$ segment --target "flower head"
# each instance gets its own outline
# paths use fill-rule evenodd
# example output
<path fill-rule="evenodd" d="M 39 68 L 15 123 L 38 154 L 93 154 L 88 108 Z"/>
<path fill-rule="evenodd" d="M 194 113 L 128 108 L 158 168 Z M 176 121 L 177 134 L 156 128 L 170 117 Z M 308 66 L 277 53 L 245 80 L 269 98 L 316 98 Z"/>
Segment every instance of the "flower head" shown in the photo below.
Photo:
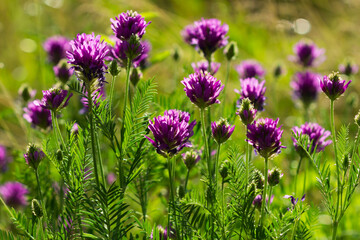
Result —
<path fill-rule="evenodd" d="M 325 59 L 325 50 L 323 49 L 318 48 L 314 43 L 308 43 L 301 41 L 294 46 L 294 50 L 295 56 L 291 56 L 290 55 L 289 60 L 301 65 L 305 67 L 313 67 L 317 66 L 322 63 Z"/>
<path fill-rule="evenodd" d="M 109 19 L 112 23 L 111 27 L 116 37 L 121 40 L 127 40 L 133 35 L 135 35 L 140 38 L 144 35 L 146 27 L 152 22 L 147 23 L 143 17 L 135 11 L 128 11 L 117 15 L 119 16 L 114 18 L 116 19 Z"/>
<path fill-rule="evenodd" d="M 256 208 L 260 210 L 262 203 L 262 195 L 258 194 L 260 195 L 257 195 L 254 199 L 252 203 L 254 206 Z M 273 202 L 274 196 L 273 194 L 270 198 L 270 203 L 268 204 L 271 204 Z M 268 195 L 266 198 L 266 203 L 268 203 L 269 202 Z"/>
<path fill-rule="evenodd" d="M 134 67 L 139 65 L 142 59 L 141 58 L 147 59 L 147 53 L 144 52 L 146 45 L 144 42 L 138 41 L 126 41 L 117 39 L 116 38 L 114 47 L 110 47 L 111 55 L 112 58 L 118 60 L 118 61 L 122 67 L 126 67 L 127 65 L 128 58 L 129 56 L 132 60 L 133 58 L 132 62 Z"/>
<path fill-rule="evenodd" d="M 228 37 L 226 37 L 227 31 L 228 33 L 229 28 L 227 24 L 222 25 L 220 20 L 216 19 L 206 19 L 202 18 L 201 20 L 195 21 L 192 25 L 188 25 L 182 32 L 183 37 L 186 42 L 191 45 L 195 47 L 196 50 L 203 52 L 205 58 L 209 58 L 212 54 L 214 52 L 219 48 L 226 46 L 228 42 Z"/>
<path fill-rule="evenodd" d="M 229 125 L 226 119 L 221 119 L 217 122 L 212 122 L 211 124 L 211 128 L 213 137 L 218 144 L 221 144 L 225 142 L 229 139 L 233 132 L 235 127 L 235 125 Z"/>
<path fill-rule="evenodd" d="M 293 206 L 291 207 L 295 208 L 295 207 L 298 202 L 299 198 L 295 198 L 294 196 L 290 195 L 285 195 L 284 198 L 289 199 L 289 197 Z M 301 201 L 304 201 L 306 196 L 306 194 L 304 194 L 301 199 Z"/>
<path fill-rule="evenodd" d="M 245 79 L 240 79 L 241 89 L 241 91 L 240 91 L 236 89 L 235 90 L 236 93 L 240 94 L 240 98 L 238 102 L 238 107 L 240 107 L 241 101 L 246 98 L 248 98 L 249 99 L 256 110 L 261 111 L 264 109 L 264 105 L 266 97 L 264 96 L 266 91 L 266 87 L 264 87 L 265 81 L 263 81 L 259 83 L 258 79 L 254 78 L 247 78 Z"/>
<path fill-rule="evenodd" d="M 164 156 L 172 156 L 176 154 L 180 151 L 185 147 L 190 147 L 191 145 L 189 139 L 193 134 L 193 129 L 196 124 L 195 120 L 189 123 L 190 119 L 190 113 L 184 112 L 177 110 L 166 110 L 163 116 L 159 116 L 154 118 L 153 120 L 149 120 L 149 128 L 153 134 L 154 140 L 147 136 L 145 136 L 151 143 L 156 149 L 158 153 Z"/>
<path fill-rule="evenodd" d="M 0 172 L 5 172 L 7 169 L 8 165 L 11 161 L 12 159 L 7 155 L 7 151 L 5 146 L 1 145 L 0 146 Z"/>
<path fill-rule="evenodd" d="M 55 75 L 61 82 L 65 84 L 70 78 L 73 74 L 74 73 L 74 69 L 69 67 L 67 63 L 65 62 L 58 62 L 60 63 L 53 67 L 53 70 Z"/>
<path fill-rule="evenodd" d="M 208 71 L 208 62 L 206 61 L 201 61 L 199 62 L 190 64 L 195 72 L 200 72 L 204 73 Z M 210 73 L 211 75 L 215 75 L 218 71 L 221 65 L 221 64 L 216 62 L 212 62 L 211 64 L 211 68 Z"/>
<path fill-rule="evenodd" d="M 268 180 L 269 186 L 275 186 L 279 184 L 280 180 L 283 176 L 283 174 L 280 169 L 279 169 L 275 167 L 275 168 L 271 169 L 273 170 L 268 170 Z"/>
<path fill-rule="evenodd" d="M 109 185 L 113 184 L 116 180 L 116 175 L 114 173 L 110 172 L 107 176 L 107 182 Z"/>
<path fill-rule="evenodd" d="M 140 41 L 142 51 L 141 52 L 133 61 L 133 65 L 135 69 L 136 68 L 140 67 L 140 69 L 144 69 L 148 67 L 149 63 L 148 61 L 149 53 L 151 50 L 151 46 L 150 42 L 145 40 L 146 41 Z"/>
<path fill-rule="evenodd" d="M 101 36 L 99 35 L 95 36 L 94 33 L 88 35 L 84 33 L 78 34 L 76 38 L 70 42 L 72 50 L 67 52 L 68 63 L 73 65 L 79 79 L 87 81 L 91 81 L 97 78 L 102 82 L 104 78 L 104 73 L 107 68 L 104 62 L 104 58 L 105 58 L 108 52 L 108 48 L 105 42 L 100 40 Z"/>
<path fill-rule="evenodd" d="M 238 72 L 239 76 L 241 79 L 250 78 L 263 78 L 265 74 L 265 71 L 261 65 L 261 64 L 254 60 L 244 60 L 246 61 L 242 61 L 239 65 L 235 66 L 236 71 Z"/>
<path fill-rule="evenodd" d="M 250 99 L 249 98 L 245 98 L 241 100 L 241 104 L 240 107 L 236 113 L 240 118 L 243 124 L 247 126 L 248 125 L 252 123 L 255 119 L 256 117 L 257 111 L 251 103 Z"/>
<path fill-rule="evenodd" d="M 8 206 L 16 208 L 27 205 L 26 196 L 29 192 L 25 187 L 24 185 L 18 182 L 8 182 L 1 186 L 0 187 L 0 193 L 5 202 Z"/>
<path fill-rule="evenodd" d="M 319 84 L 320 75 L 315 73 L 309 72 L 300 72 L 296 73 L 292 82 L 291 81 L 291 86 L 293 89 L 295 98 L 300 99 L 306 107 L 307 106 L 309 105 L 317 99 L 318 93 L 320 90 L 320 82 Z"/>
<path fill-rule="evenodd" d="M 52 88 L 49 90 L 42 91 L 43 95 L 43 97 L 41 101 L 41 106 L 46 109 L 53 111 L 58 111 L 67 106 L 69 100 L 73 94 L 71 92 L 68 96 L 68 91 L 66 90 L 61 89 L 57 88 Z"/>
<path fill-rule="evenodd" d="M 286 147 L 281 145 L 281 137 L 283 132 L 282 128 L 277 126 L 279 119 L 274 120 L 272 119 L 266 118 L 262 119 L 255 120 L 252 124 L 248 125 L 248 129 L 247 136 L 249 144 L 253 146 L 260 155 L 265 158 L 270 158 L 281 152 L 281 148 L 285 148 Z"/>
<path fill-rule="evenodd" d="M 208 73 L 195 72 L 197 73 L 189 75 L 189 77 L 184 79 L 181 83 L 185 86 L 184 90 L 191 101 L 200 108 L 205 108 L 215 103 L 221 103 L 217 98 L 224 87 L 224 85 L 221 85 L 221 81 L 217 79 Z"/>
<path fill-rule="evenodd" d="M 348 87 L 351 82 L 351 80 L 349 80 L 346 84 L 346 81 L 341 78 L 337 72 L 333 72 L 335 73 L 329 74 L 328 76 L 324 75 L 320 82 L 320 86 L 323 92 L 327 95 L 329 99 L 334 101 L 335 100 L 343 94 Z"/>
<path fill-rule="evenodd" d="M 71 134 L 76 135 L 79 133 L 79 125 L 76 123 L 74 123 L 71 129 Z"/>
<path fill-rule="evenodd" d="M 39 148 L 32 144 L 30 144 L 27 149 L 26 154 L 25 152 L 24 157 L 25 159 L 27 164 L 35 170 L 39 167 L 38 166 L 43 158 L 45 157 L 45 153 Z"/>
<path fill-rule="evenodd" d="M 339 67 L 339 72 L 342 74 L 346 74 L 344 75 L 350 76 L 356 74 L 359 70 L 359 66 L 355 64 L 353 64 L 349 62 L 346 64 L 340 64 Z"/>
<path fill-rule="evenodd" d="M 191 169 L 201 160 L 201 155 L 202 151 L 200 150 L 193 150 L 193 149 L 191 150 L 186 152 L 181 155 L 183 159 L 183 161 L 189 171 Z"/>
<path fill-rule="evenodd" d="M 308 146 L 307 147 L 307 151 L 308 151 L 312 154 L 316 147 L 316 152 L 320 152 L 324 150 L 326 146 L 330 145 L 333 141 L 326 139 L 331 135 L 330 131 L 327 131 L 317 123 L 310 123 L 306 122 L 306 123 L 299 127 L 296 126 L 292 128 L 292 131 L 297 135 L 307 135 L 309 138 Z M 292 138 L 295 147 L 302 155 L 301 150 L 303 149 L 299 149 L 298 143 L 296 139 Z"/>
<path fill-rule="evenodd" d="M 29 102 L 27 107 L 23 109 L 25 113 L 24 112 L 23 116 L 28 122 L 32 124 L 32 128 L 33 127 L 37 126 L 41 128 L 46 129 L 52 125 L 51 116 L 50 110 L 46 109 L 44 109 L 41 105 L 41 101 L 39 100 L 35 100 L 31 102 Z"/>
<path fill-rule="evenodd" d="M 44 49 L 47 53 L 49 62 L 50 62 L 54 65 L 58 64 L 59 61 L 66 58 L 66 52 L 70 50 L 70 46 L 69 42 L 71 42 L 66 37 L 60 36 L 52 36 L 45 41 L 43 45 Z"/>

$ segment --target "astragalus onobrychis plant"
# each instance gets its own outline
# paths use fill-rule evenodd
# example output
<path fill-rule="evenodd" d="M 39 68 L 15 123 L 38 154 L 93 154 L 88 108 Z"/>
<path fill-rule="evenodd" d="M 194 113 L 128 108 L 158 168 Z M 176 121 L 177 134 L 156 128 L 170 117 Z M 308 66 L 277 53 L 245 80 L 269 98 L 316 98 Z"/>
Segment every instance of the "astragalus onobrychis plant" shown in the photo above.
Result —
<path fill-rule="evenodd" d="M 291 130 L 285 128 L 283 119 L 267 117 L 266 106 L 277 102 L 268 102 L 266 71 L 258 61 L 252 59 L 244 60 L 234 67 L 240 82 L 240 90 L 234 89 L 238 98 L 230 102 L 227 96 L 231 67 L 239 52 L 236 42 L 229 42 L 229 26 L 217 19 L 202 19 L 185 27 L 181 34 L 185 42 L 198 52 L 202 61 L 190 63 L 177 83 L 177 89 L 172 96 L 157 96 L 157 81 L 153 78 L 145 81 L 143 74 L 152 64 L 149 57 L 151 48 L 150 42 L 144 39 L 153 25 L 136 11 L 127 11 L 110 20 L 113 35 L 105 38 L 94 33 L 80 33 L 71 40 L 62 36 L 54 36 L 47 39 L 43 45 L 57 81 L 50 89 L 42 91 L 43 99 L 34 99 L 36 92 L 27 86 L 20 89 L 23 118 L 27 121 L 31 137 L 27 149 L 11 155 L 4 146 L 0 146 L 0 174 L 6 172 L 10 164 L 18 164 L 14 181 L 4 182 L 0 187 L 1 204 L 13 224 L 9 230 L 0 230 L 0 239 L 253 239 L 313 239 L 319 213 L 324 210 L 331 217 L 332 239 L 336 239 L 340 224 L 355 195 L 360 176 L 359 138 L 360 130 L 360 113 L 354 118 L 358 129 L 355 141 L 351 140 L 348 124 L 335 131 L 334 104 L 345 93 L 351 81 L 347 79 L 359 71 L 355 64 L 340 65 L 340 71 L 322 77 L 312 69 L 325 61 L 325 51 L 311 42 L 301 41 L 294 46 L 294 55 L 288 58 L 302 69 L 295 73 L 290 86 L 293 90 L 294 101 L 302 107 L 301 116 Z M 322 91 L 330 101 L 329 121 L 315 122 L 314 104 Z M 284 149 L 298 154 L 296 173 L 292 174 L 284 167 L 276 164 L 276 158 Z M 307 193 L 311 175 L 308 171 L 316 172 L 323 204 L 315 207 Z M 214 59 L 220 55 L 220 48 L 225 60 L 225 80 L 218 72 L 223 66 Z M 82 107 L 76 119 L 63 112 L 74 111 L 79 103 Z M 278 79 L 283 73 L 282 66 L 275 69 L 273 78 Z M 291 187 L 284 192 L 284 179 L 289 179 Z M 124 82 L 125 88 L 116 88 L 115 80 Z M 157 207 L 162 218 L 152 217 Z M 286 146 L 285 133 L 293 143 Z M 179 55 L 174 54 L 174 60 L 178 61 Z M 235 135 L 241 141 L 232 141 Z"/>

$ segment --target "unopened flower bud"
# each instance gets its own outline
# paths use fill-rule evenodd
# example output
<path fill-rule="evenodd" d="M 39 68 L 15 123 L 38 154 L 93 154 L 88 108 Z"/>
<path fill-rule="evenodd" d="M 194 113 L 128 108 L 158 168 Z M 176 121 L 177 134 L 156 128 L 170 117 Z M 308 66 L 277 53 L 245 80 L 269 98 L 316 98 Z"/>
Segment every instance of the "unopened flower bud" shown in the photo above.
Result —
<path fill-rule="evenodd" d="M 242 99 L 240 107 L 237 112 L 236 114 L 239 115 L 240 118 L 243 124 L 247 126 L 253 122 L 256 116 L 257 111 L 253 106 L 249 98 L 244 98 L 246 99 Z"/>
<path fill-rule="evenodd" d="M 141 71 L 139 70 L 141 69 L 134 68 L 131 70 L 130 79 L 130 80 L 133 85 L 134 86 L 138 85 L 137 84 L 141 79 L 143 75 Z"/>
<path fill-rule="evenodd" d="M 39 165 L 41 161 L 45 156 L 44 152 L 39 148 L 32 144 L 31 143 L 28 147 L 27 151 L 24 155 L 24 157 L 26 161 L 27 164 L 35 170 L 37 170 L 38 166 Z"/>
<path fill-rule="evenodd" d="M 120 73 L 120 69 L 118 65 L 116 60 L 113 60 L 110 65 L 109 67 L 109 71 L 112 76 L 115 77 Z"/>
<path fill-rule="evenodd" d="M 217 122 L 212 122 L 211 126 L 212 132 L 212 134 L 215 140 L 218 144 L 221 144 L 227 141 L 234 131 L 235 125 L 230 125 L 227 121 L 226 119 L 222 119 L 222 118 Z"/>
<path fill-rule="evenodd" d="M 24 84 L 19 88 L 19 89 L 18 93 L 20 97 L 21 97 L 24 102 L 26 102 L 35 96 L 36 92 L 36 90 L 31 89 L 28 85 Z"/>
<path fill-rule="evenodd" d="M 252 203 L 253 204 L 255 208 L 260 209 L 262 204 L 262 195 L 258 194 L 260 195 L 257 195 L 254 199 Z"/>
<path fill-rule="evenodd" d="M 280 77 L 283 73 L 283 69 L 281 65 L 279 63 L 274 69 L 274 70 L 273 74 L 276 79 Z"/>
<path fill-rule="evenodd" d="M 39 218 L 41 218 L 43 215 L 43 211 L 41 206 L 39 202 L 37 201 L 39 200 L 33 199 L 31 203 L 31 208 L 33 215 Z"/>
<path fill-rule="evenodd" d="M 344 172 L 345 171 L 348 169 L 348 168 L 350 164 L 350 161 L 349 154 L 345 154 L 343 160 L 342 164 Z"/>
<path fill-rule="evenodd" d="M 224 53 L 228 61 L 234 60 L 237 57 L 238 53 L 238 47 L 236 42 L 232 41 L 225 47 L 224 52 Z"/>
<path fill-rule="evenodd" d="M 61 150 L 59 148 L 56 153 L 56 158 L 59 162 L 63 160 L 63 155 Z"/>
<path fill-rule="evenodd" d="M 259 189 L 263 189 L 264 187 L 264 177 L 260 171 L 256 170 L 254 172 L 254 183 L 256 184 L 256 188 Z"/>
<path fill-rule="evenodd" d="M 281 172 L 281 170 L 277 168 L 273 168 L 272 170 L 269 170 L 268 177 L 268 182 L 270 186 L 277 186 L 275 185 L 279 184 L 279 182 L 283 175 Z"/>
<path fill-rule="evenodd" d="M 177 189 L 177 193 L 180 199 L 182 199 L 185 195 L 185 191 L 184 187 L 180 185 Z"/>
<path fill-rule="evenodd" d="M 181 58 L 181 52 L 179 48 L 177 47 L 175 47 L 173 51 L 172 58 L 173 56 L 173 58 L 176 62 L 180 60 L 179 59 Z"/>
<path fill-rule="evenodd" d="M 225 179 L 228 175 L 228 168 L 229 160 L 228 162 L 227 160 L 223 162 L 220 167 L 219 171 L 222 178 Z"/>
<path fill-rule="evenodd" d="M 183 161 L 189 171 L 191 169 L 200 161 L 201 157 L 201 151 L 191 150 L 182 154 Z"/>

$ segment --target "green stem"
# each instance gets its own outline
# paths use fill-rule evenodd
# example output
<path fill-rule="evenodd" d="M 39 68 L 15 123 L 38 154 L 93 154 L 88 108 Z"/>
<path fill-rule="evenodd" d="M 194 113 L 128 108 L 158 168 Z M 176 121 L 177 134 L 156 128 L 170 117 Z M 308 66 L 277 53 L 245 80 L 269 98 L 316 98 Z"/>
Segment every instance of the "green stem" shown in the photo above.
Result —
<path fill-rule="evenodd" d="M 306 188 L 306 182 L 308 168 L 307 170 L 307 163 L 306 165 L 307 161 L 306 160 L 308 159 L 305 159 L 304 164 L 304 175 L 303 190 L 303 194 L 305 194 Z"/>
<path fill-rule="evenodd" d="M 120 149 L 119 168 L 119 176 L 120 186 L 125 192 L 125 182 L 123 168 L 123 158 L 125 149 L 123 149 L 124 136 L 125 130 L 125 119 L 126 115 L 127 103 L 129 93 L 130 79 L 131 62 L 132 62 L 128 57 L 127 61 L 126 76 L 126 86 L 124 100 L 123 113 L 122 117 L 123 116 L 121 127 L 121 138 Z"/>
<path fill-rule="evenodd" d="M 269 188 L 269 192 L 267 206 L 270 213 L 271 200 L 273 188 L 271 185 Z"/>
<path fill-rule="evenodd" d="M 338 226 L 338 222 L 335 220 L 333 223 L 333 229 L 332 240 L 336 240 L 337 230 Z"/>
<path fill-rule="evenodd" d="M 251 150 L 250 145 L 247 141 L 246 144 L 246 161 L 245 165 L 246 163 L 245 169 L 246 167 L 246 192 L 247 190 L 247 189 L 249 185 L 249 179 L 250 157 L 250 153 L 249 153 Z M 248 127 L 246 125 L 245 127 L 245 135 L 246 135 L 248 131 Z"/>
<path fill-rule="evenodd" d="M 52 111 L 51 112 L 52 125 L 56 140 L 56 142 L 58 149 L 62 149 L 60 147 L 59 141 L 59 138 L 57 129 L 57 125 L 56 112 Z"/>
<path fill-rule="evenodd" d="M 105 180 L 104 171 L 103 169 L 102 158 L 100 146 L 99 137 L 97 131 L 96 133 L 96 144 L 98 156 L 100 172 L 102 184 L 105 186 L 106 181 Z"/>
<path fill-rule="evenodd" d="M 178 235 L 179 235 L 179 230 L 177 220 L 175 196 L 175 190 L 174 186 L 175 178 L 175 163 L 174 161 L 175 159 L 171 157 L 168 157 L 168 168 L 170 181 L 170 196 L 173 208 L 173 215 L 175 223 L 175 233 L 177 238 L 175 239 L 180 239 Z M 170 229 L 171 224 L 170 223 L 170 217 L 168 225 Z M 171 213 L 171 210 L 170 209 L 169 214 Z M 169 205 L 171 206 L 170 202 Z M 170 207 L 168 208 L 172 209 Z"/>
<path fill-rule="evenodd" d="M 297 169 L 295 177 L 295 187 L 294 192 L 296 196 L 297 194 L 297 180 L 299 173 L 301 165 L 301 163 L 303 158 L 304 157 L 300 156 L 300 160 L 299 160 Z"/>
<path fill-rule="evenodd" d="M 224 179 L 222 179 L 222 189 L 221 187 L 222 191 L 222 226 L 223 224 L 222 233 L 222 239 L 225 240 L 226 240 L 225 227 L 225 213 L 226 215 L 225 210 L 225 196 L 224 191 L 225 193 L 224 186 Z"/>
<path fill-rule="evenodd" d="M 47 224 L 47 213 L 45 205 L 42 194 L 41 190 L 39 177 L 38 175 L 38 171 L 39 170 L 35 169 L 35 173 L 36 177 L 37 185 L 38 190 L 39 198 L 43 211 L 43 215 L 42 222 L 45 234 L 45 239 L 47 239 L 47 232 L 46 228 Z"/>
<path fill-rule="evenodd" d="M 228 60 L 227 62 L 226 71 L 225 83 L 224 88 L 222 92 L 223 99 L 222 102 L 224 105 L 226 98 L 226 89 L 228 84 L 230 69 L 231 61 Z M 221 115 L 223 115 L 224 109 L 225 108 L 221 108 Z"/>
<path fill-rule="evenodd" d="M 218 165 L 220 153 L 221 148 L 221 144 L 217 144 L 217 152 L 215 162 L 215 171 L 214 175 L 215 177 L 214 182 L 215 186 L 214 188 L 216 192 L 217 190 L 218 174 Z"/>
<path fill-rule="evenodd" d="M 113 102 L 114 88 L 115 84 L 116 76 L 112 76 L 111 88 L 110 89 L 109 102 L 110 108 L 111 110 Z"/>
<path fill-rule="evenodd" d="M 266 196 L 267 190 L 268 168 L 268 159 L 266 156 L 265 161 L 265 168 L 264 177 L 265 175 L 264 187 L 262 197 L 261 214 L 260 219 L 260 223 L 262 227 L 263 225 L 263 224 L 265 216 L 265 208 Z"/>
<path fill-rule="evenodd" d="M 188 179 L 189 179 L 190 169 L 188 169 L 186 177 L 184 189 L 184 190 L 186 194 L 187 189 Z"/>

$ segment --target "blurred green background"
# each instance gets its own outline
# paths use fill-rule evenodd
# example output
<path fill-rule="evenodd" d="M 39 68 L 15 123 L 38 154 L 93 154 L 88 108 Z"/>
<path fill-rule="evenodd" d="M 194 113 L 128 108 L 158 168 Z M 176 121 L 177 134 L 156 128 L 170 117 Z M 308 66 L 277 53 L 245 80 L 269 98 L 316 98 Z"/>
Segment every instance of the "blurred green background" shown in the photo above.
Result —
<path fill-rule="evenodd" d="M 298 157 L 293 150 L 290 130 L 292 126 L 302 124 L 302 109 L 292 98 L 290 83 L 293 74 L 301 69 L 286 58 L 293 53 L 292 49 L 295 43 L 301 39 L 311 39 L 320 47 L 326 49 L 327 60 L 314 71 L 327 75 L 347 59 L 359 63 L 359 46 L 360 1 L 356 0 L 329 1 L 323 0 L 284 0 L 272 1 L 248 0 L 244 1 L 226 0 L 140 0 L 125 1 L 105 0 L 1 0 L 0 8 L 0 143 L 14 149 L 23 150 L 30 139 L 28 124 L 22 118 L 22 111 L 17 92 L 20 86 L 25 83 L 37 90 L 37 98 L 41 97 L 41 90 L 50 88 L 56 81 L 42 46 L 45 39 L 53 35 L 64 35 L 73 40 L 77 33 L 95 33 L 104 36 L 112 35 L 110 20 L 122 12 L 131 9 L 140 12 L 150 24 L 145 35 L 152 45 L 150 56 L 153 65 L 144 73 L 145 79 L 154 76 L 159 85 L 159 95 L 171 97 L 182 90 L 180 82 L 189 72 L 191 62 L 201 60 L 201 56 L 182 40 L 180 33 L 185 26 L 201 18 L 217 18 L 229 25 L 229 39 L 238 42 L 239 52 L 237 60 L 232 63 L 226 99 L 227 104 L 235 102 L 236 96 L 232 89 L 240 87 L 237 74 L 232 66 L 245 59 L 257 59 L 267 71 L 266 77 L 267 97 L 265 109 L 261 116 L 274 118 L 278 117 L 285 130 L 283 140 L 288 148 L 272 162 L 285 172 L 284 186 L 276 191 L 283 193 L 291 190 L 290 185 L 297 165 Z M 352 119 L 358 110 L 358 91 L 360 86 L 356 75 L 346 95 L 336 102 L 336 120 L 338 130 L 341 125 L 350 123 L 351 135 L 356 133 Z M 360 239 L 360 223 L 357 219 L 360 213 L 360 198 L 357 193 L 351 208 L 345 216 L 340 227 L 341 239 Z M 316 233 L 317 239 L 329 234 L 330 220 L 321 206 L 321 196 L 316 186 L 315 173 L 310 173 L 308 200 L 321 208 L 323 214 L 319 218 L 319 227 Z M 313 108 L 312 119 L 328 129 L 329 100 L 321 93 L 317 103 Z M 224 80 L 226 62 L 221 50 L 216 52 L 215 60 L 223 64 L 217 77 Z M 273 68 L 279 64 L 285 69 L 285 74 L 276 81 L 273 76 Z M 121 99 L 125 83 L 123 72 L 117 82 L 118 99 Z M 237 132 L 232 141 L 242 141 L 244 134 L 243 127 L 237 119 Z M 179 50 L 181 58 L 176 62 L 172 57 L 175 50 Z M 331 145 L 327 150 L 329 157 L 332 153 Z M 155 211 L 158 206 L 154 204 L 151 208 Z M 230 106 L 224 113 L 229 114 Z M 156 220 L 162 215 L 157 213 Z"/>

